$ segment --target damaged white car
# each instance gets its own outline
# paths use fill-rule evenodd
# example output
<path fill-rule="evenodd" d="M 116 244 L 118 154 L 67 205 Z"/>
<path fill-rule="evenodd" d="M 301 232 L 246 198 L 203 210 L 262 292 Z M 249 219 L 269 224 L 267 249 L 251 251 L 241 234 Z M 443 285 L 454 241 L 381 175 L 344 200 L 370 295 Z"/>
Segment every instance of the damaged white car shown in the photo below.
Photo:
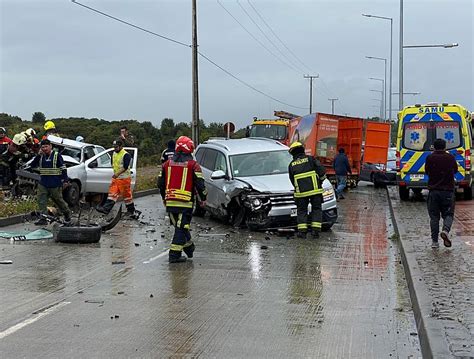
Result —
<path fill-rule="evenodd" d="M 67 173 L 70 180 L 70 184 L 63 192 L 63 196 L 66 202 L 72 206 L 76 205 L 81 197 L 85 195 L 102 194 L 107 194 L 113 173 L 111 157 L 114 148 L 106 150 L 101 146 L 85 143 L 50 135 L 48 138 L 52 143 L 54 150 L 58 151 L 62 156 L 67 168 Z M 35 191 L 38 182 L 40 178 L 39 174 L 35 169 L 31 169 L 28 162 L 25 167 L 17 171 L 17 193 L 31 193 Z M 131 154 L 133 159 L 131 168 L 132 180 L 132 189 L 134 188 L 136 179 L 137 155 L 137 148 L 128 148 L 127 146 L 126 150 Z"/>
<path fill-rule="evenodd" d="M 205 211 L 236 226 L 244 224 L 250 229 L 257 230 L 296 224 L 296 207 L 293 196 L 293 188 L 288 175 L 288 166 L 293 157 L 288 153 L 288 147 L 275 140 L 260 138 L 245 138 L 243 139 L 211 139 L 198 146 L 195 155 L 202 168 L 208 193 L 205 209 L 197 206 L 195 213 L 202 215 Z M 337 205 L 334 191 L 330 182 L 326 179 L 323 183 L 323 230 L 328 230 L 337 221 Z"/>

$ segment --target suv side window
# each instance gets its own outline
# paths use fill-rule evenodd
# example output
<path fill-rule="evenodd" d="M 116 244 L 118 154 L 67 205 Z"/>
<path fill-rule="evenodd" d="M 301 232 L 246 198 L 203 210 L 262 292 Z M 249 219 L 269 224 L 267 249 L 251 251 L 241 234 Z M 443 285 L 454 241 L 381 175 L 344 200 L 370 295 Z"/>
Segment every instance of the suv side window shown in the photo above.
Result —
<path fill-rule="evenodd" d="M 215 167 L 216 159 L 218 153 L 216 150 L 208 148 L 203 156 L 201 165 L 205 168 L 212 171 Z"/>
<path fill-rule="evenodd" d="M 96 161 L 98 162 L 98 168 L 111 168 L 112 166 L 111 157 L 108 151 L 99 156 Z"/>
<path fill-rule="evenodd" d="M 198 149 L 195 155 L 196 159 L 197 162 L 202 165 L 202 161 L 204 153 L 207 150 L 203 148 L 199 148 L 201 149 Z"/>
<path fill-rule="evenodd" d="M 227 166 L 226 159 L 224 154 L 220 152 L 217 152 L 217 155 L 214 169 L 215 171 L 220 170 L 224 171 L 227 175 Z"/>
<path fill-rule="evenodd" d="M 85 161 L 95 156 L 95 153 L 93 147 L 89 146 L 89 147 L 84 148 L 83 152 L 84 160 Z"/>

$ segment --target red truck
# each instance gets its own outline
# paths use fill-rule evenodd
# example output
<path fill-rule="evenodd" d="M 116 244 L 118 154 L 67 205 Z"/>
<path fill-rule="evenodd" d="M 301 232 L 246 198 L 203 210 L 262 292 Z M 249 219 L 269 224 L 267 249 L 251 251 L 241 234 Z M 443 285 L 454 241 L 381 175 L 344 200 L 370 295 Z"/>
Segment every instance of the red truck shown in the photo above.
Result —
<path fill-rule="evenodd" d="M 386 163 L 390 139 L 390 124 L 366 120 L 361 118 L 343 116 L 321 113 L 315 113 L 292 119 L 289 124 L 289 144 L 298 141 L 305 145 L 306 153 L 315 156 L 325 166 L 329 178 L 333 183 L 335 179 L 335 173 L 332 165 L 339 148 L 344 148 L 349 160 L 353 174 L 348 177 L 348 186 L 355 187 L 359 181 L 359 176 L 362 162 L 367 163 Z"/>

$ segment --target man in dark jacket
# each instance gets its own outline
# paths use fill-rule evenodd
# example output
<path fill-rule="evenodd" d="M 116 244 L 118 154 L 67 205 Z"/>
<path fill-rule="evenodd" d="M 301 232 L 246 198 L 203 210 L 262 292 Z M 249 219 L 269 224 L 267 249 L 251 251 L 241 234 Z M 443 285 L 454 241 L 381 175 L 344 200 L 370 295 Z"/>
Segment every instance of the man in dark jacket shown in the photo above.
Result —
<path fill-rule="evenodd" d="M 442 139 L 436 139 L 433 144 L 434 146 L 434 152 L 427 157 L 425 165 L 425 173 L 429 176 L 428 183 L 429 194 L 427 204 L 430 221 L 432 244 L 432 248 L 439 248 L 438 238 L 440 217 L 443 217 L 443 227 L 440 235 L 446 247 L 450 247 L 452 245 L 449 234 L 454 219 L 455 197 L 455 184 L 454 177 L 458 170 L 458 165 L 453 155 L 446 151 L 446 141 Z"/>
<path fill-rule="evenodd" d="M 193 140 L 185 136 L 180 136 L 176 143 L 176 152 L 172 159 L 166 161 L 162 166 L 162 171 L 159 180 L 159 189 L 171 222 L 175 229 L 169 252 L 169 263 L 176 263 L 183 262 L 187 259 L 181 255 L 183 250 L 188 258 L 192 258 L 195 246 L 191 239 L 190 228 L 194 204 L 195 192 L 199 195 L 199 200 L 203 203 L 206 199 L 207 193 L 200 165 L 194 159 L 192 155 L 194 148 Z"/>
<path fill-rule="evenodd" d="M 339 153 L 334 159 L 333 163 L 333 167 L 335 171 L 337 181 L 336 196 L 339 199 L 344 199 L 343 192 L 346 186 L 347 180 L 347 173 L 351 174 L 351 168 L 347 156 L 346 156 L 344 148 L 340 148 Z"/>
<path fill-rule="evenodd" d="M 308 206 L 311 202 L 311 222 L 312 236 L 318 239 L 322 226 L 322 196 L 323 190 L 322 183 L 326 177 L 324 167 L 312 156 L 306 155 L 304 146 L 299 142 L 295 142 L 290 147 L 289 152 L 293 155 L 293 159 L 289 165 L 289 178 L 295 189 L 294 196 L 297 208 L 297 221 L 298 237 L 302 238 L 306 238 L 306 234 L 308 229 L 308 223 L 307 219 L 308 213 Z"/>

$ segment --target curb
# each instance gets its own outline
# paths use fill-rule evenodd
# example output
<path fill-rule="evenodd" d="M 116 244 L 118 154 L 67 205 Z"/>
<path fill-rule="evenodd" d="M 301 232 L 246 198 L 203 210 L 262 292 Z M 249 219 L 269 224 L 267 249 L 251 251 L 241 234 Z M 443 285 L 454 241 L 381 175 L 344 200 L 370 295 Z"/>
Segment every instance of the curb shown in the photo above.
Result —
<path fill-rule="evenodd" d="M 399 237 L 398 244 L 411 300 L 420 342 L 421 351 L 424 358 L 445 358 L 452 357 L 444 336 L 440 331 L 440 327 L 436 328 L 431 321 L 431 313 L 432 301 L 430 297 L 426 295 L 427 291 L 420 280 L 414 280 L 423 278 L 416 264 L 416 259 L 413 254 L 414 252 L 409 243 L 402 241 L 405 234 L 403 226 L 401 225 L 402 221 L 395 213 L 389 189 L 387 186 L 387 195 L 391 216 L 395 231 Z"/>
<path fill-rule="evenodd" d="M 10 217 L 0 218 L 0 227 L 3 227 L 18 224 L 23 222 L 27 219 L 28 215 L 29 214 L 21 214 L 19 215 L 15 215 Z M 139 198 L 151 195 L 158 194 L 159 194 L 159 189 L 157 188 L 152 188 L 154 189 L 150 189 L 136 192 L 133 195 L 134 198 Z"/>

